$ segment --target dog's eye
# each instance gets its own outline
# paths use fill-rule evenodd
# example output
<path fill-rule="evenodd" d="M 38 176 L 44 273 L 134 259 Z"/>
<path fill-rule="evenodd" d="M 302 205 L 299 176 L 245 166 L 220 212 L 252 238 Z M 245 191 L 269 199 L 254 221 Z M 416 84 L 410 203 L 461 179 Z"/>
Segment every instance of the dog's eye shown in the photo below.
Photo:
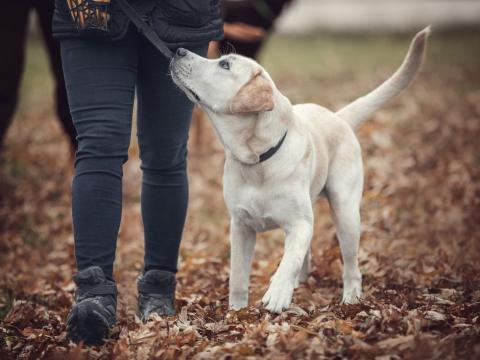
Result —
<path fill-rule="evenodd" d="M 219 66 L 224 69 L 226 70 L 230 70 L 230 63 L 226 60 L 222 60 L 219 62 Z"/>

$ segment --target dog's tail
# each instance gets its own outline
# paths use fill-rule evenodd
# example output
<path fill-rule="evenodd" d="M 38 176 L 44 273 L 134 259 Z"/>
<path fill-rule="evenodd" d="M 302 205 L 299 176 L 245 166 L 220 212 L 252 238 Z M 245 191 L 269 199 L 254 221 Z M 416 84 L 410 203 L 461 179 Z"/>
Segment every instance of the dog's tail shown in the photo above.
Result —
<path fill-rule="evenodd" d="M 349 123 L 352 128 L 356 128 L 366 120 L 376 111 L 389 100 L 400 93 L 404 89 L 406 88 L 413 79 L 418 71 L 423 61 L 426 47 L 426 41 L 431 32 L 431 27 L 429 26 L 416 34 L 412 41 L 408 52 L 402 64 L 394 74 L 382 84 L 374 90 L 366 95 L 357 99 L 337 112 L 337 115 Z"/>

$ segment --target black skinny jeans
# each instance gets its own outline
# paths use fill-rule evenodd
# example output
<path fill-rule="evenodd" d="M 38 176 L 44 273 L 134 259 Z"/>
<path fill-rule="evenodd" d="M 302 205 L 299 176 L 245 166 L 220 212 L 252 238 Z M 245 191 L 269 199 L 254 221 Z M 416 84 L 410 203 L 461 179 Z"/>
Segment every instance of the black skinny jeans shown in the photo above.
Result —
<path fill-rule="evenodd" d="M 186 169 L 187 143 L 193 105 L 174 84 L 169 76 L 168 61 L 132 25 L 124 38 L 114 42 L 106 42 L 84 39 L 73 39 L 61 40 L 61 54 L 71 114 L 78 134 L 78 150 L 76 154 L 75 171 L 72 187 L 72 208 L 76 261 L 79 270 L 95 265 L 102 267 L 107 276 L 111 278 L 122 208 L 122 165 L 127 161 L 131 130 L 131 124 L 135 90 L 137 94 L 137 130 L 142 172 L 141 206 L 145 240 L 144 269 L 162 269 L 176 272 L 178 252 L 186 215 L 188 199 L 188 183 Z M 201 55 L 206 55 L 208 44 L 189 49 Z"/>

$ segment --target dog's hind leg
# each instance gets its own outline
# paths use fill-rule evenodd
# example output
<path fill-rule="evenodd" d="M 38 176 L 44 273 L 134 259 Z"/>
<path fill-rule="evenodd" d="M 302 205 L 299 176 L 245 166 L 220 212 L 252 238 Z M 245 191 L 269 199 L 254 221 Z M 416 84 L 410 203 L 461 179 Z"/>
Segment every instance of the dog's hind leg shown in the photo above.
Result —
<path fill-rule="evenodd" d="M 342 302 L 348 304 L 357 303 L 361 295 L 361 275 L 358 265 L 358 252 L 360 236 L 360 215 L 359 208 L 361 199 L 363 183 L 361 164 L 359 169 L 354 166 L 348 171 L 343 172 L 337 178 L 329 179 L 327 186 L 327 192 L 333 218 L 335 223 L 343 260 L 343 285 L 344 283 Z"/>
<path fill-rule="evenodd" d="M 256 232 L 252 229 L 232 218 L 230 233 L 231 253 L 231 257 L 230 261 L 231 265 L 229 284 L 229 308 L 236 310 L 248 306 L 248 292 L 252 258 L 254 250 L 256 238 Z"/>

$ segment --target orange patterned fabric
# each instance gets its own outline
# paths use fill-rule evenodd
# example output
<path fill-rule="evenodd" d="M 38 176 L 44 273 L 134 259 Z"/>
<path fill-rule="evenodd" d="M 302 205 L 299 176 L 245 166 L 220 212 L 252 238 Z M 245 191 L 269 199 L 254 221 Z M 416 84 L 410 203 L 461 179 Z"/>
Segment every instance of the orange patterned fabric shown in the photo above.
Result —
<path fill-rule="evenodd" d="M 66 0 L 73 20 L 78 30 L 92 29 L 99 30 L 108 31 L 108 26 L 110 19 L 110 4 L 111 0 Z"/>

